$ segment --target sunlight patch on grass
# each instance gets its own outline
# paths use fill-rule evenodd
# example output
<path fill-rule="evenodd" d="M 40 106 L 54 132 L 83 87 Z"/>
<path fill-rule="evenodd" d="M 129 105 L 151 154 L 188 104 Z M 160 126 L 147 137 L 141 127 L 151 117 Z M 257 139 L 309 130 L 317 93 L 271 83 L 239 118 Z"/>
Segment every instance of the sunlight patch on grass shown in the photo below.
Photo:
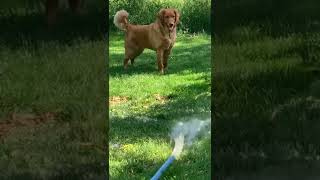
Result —
<path fill-rule="evenodd" d="M 136 166 L 141 166 L 142 162 L 146 172 L 156 165 L 155 164 L 163 161 L 171 154 L 172 148 L 169 144 L 162 141 L 149 139 L 148 141 L 129 144 L 121 144 L 116 147 L 112 146 L 113 142 L 110 142 L 110 160 L 109 158 L 110 167 L 112 167 L 110 177 L 117 176 L 128 174 L 134 174 L 135 169 L 133 168 Z M 131 159 L 135 159 L 140 161 L 131 161 Z"/>

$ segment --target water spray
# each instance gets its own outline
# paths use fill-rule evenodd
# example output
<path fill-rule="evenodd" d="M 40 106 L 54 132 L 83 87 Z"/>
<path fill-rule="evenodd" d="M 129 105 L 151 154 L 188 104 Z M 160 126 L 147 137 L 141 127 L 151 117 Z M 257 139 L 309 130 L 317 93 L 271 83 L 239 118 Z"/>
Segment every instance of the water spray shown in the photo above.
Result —
<path fill-rule="evenodd" d="M 156 173 L 151 179 L 152 180 L 158 180 L 165 170 L 172 164 L 174 160 L 178 159 L 182 151 L 184 146 L 184 142 L 186 141 L 186 144 L 190 146 L 192 144 L 192 140 L 202 131 L 204 127 L 208 127 L 211 121 L 210 120 L 202 121 L 197 120 L 193 120 L 185 123 L 180 122 L 174 127 L 172 133 L 171 132 L 171 137 L 174 141 L 175 145 L 172 153 L 162 166 L 159 169 Z"/>

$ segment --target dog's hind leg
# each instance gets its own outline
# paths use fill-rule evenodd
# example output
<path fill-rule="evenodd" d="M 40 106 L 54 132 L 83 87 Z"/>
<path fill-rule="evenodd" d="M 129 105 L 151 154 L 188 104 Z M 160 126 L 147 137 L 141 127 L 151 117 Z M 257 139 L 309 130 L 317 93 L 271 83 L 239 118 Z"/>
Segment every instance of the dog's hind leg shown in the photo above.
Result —
<path fill-rule="evenodd" d="M 130 59 L 131 63 L 132 66 L 134 63 L 135 58 L 139 56 L 143 51 L 143 49 L 139 49 L 141 50 L 136 50 L 134 54 Z"/>
<path fill-rule="evenodd" d="M 132 66 L 134 63 L 135 58 L 131 59 L 130 58 L 131 64 Z"/>
<path fill-rule="evenodd" d="M 134 52 L 132 49 L 133 48 L 126 47 L 125 50 L 125 56 L 123 66 L 124 64 L 124 69 L 127 69 L 129 60 L 132 59 L 132 56 Z"/>
<path fill-rule="evenodd" d="M 124 65 L 124 69 L 127 69 L 129 60 L 131 59 L 127 57 L 125 57 L 123 65 Z"/>
<path fill-rule="evenodd" d="M 139 49 L 135 48 L 135 49 L 132 47 L 128 48 L 126 48 L 125 51 L 124 67 L 126 69 L 128 66 L 129 59 L 131 62 L 131 64 L 133 64 L 136 57 L 140 55 L 143 51 L 143 49 Z"/>

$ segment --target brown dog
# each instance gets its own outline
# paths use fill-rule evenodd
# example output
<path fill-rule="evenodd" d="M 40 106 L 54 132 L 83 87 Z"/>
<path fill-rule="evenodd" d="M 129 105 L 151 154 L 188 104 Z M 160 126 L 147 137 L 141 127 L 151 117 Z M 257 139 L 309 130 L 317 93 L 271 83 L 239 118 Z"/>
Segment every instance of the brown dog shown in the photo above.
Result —
<path fill-rule="evenodd" d="M 46 9 L 47 22 L 48 26 L 51 26 L 56 23 L 57 15 L 59 4 L 59 0 L 46 0 L 46 1 L 45 5 Z M 77 14 L 81 14 L 81 0 L 68 0 L 68 3 L 70 8 L 73 12 Z"/>
<path fill-rule="evenodd" d="M 126 69 L 128 65 L 128 61 L 130 60 L 132 65 L 134 63 L 134 59 L 142 53 L 145 48 L 155 50 L 157 54 L 157 58 L 158 68 L 161 74 L 163 74 L 164 70 L 167 66 L 170 53 L 173 46 L 176 40 L 176 28 L 179 21 L 180 15 L 176 9 L 161 9 L 158 15 L 156 22 L 148 25 L 133 25 L 128 22 L 128 13 L 124 10 L 118 11 L 114 17 L 114 23 L 117 27 L 125 32 L 125 49 L 124 68 Z"/>

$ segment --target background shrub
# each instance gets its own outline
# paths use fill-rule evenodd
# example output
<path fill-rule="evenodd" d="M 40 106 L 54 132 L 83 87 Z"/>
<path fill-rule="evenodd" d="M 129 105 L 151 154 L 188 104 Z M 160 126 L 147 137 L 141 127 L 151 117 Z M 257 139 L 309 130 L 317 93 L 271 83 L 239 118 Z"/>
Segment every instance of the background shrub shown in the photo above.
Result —
<path fill-rule="evenodd" d="M 196 32 L 203 31 L 210 32 L 211 30 L 210 14 L 211 0 L 134 0 L 130 1 L 120 0 L 109 0 L 109 18 L 110 30 L 115 30 L 116 28 L 113 24 L 113 19 L 115 14 L 118 10 L 125 9 L 129 14 L 129 22 L 137 24 L 148 24 L 155 21 L 156 15 L 162 7 L 163 8 L 170 7 L 178 9 L 181 15 L 180 24 L 179 29 L 185 31 L 192 32 Z"/>

